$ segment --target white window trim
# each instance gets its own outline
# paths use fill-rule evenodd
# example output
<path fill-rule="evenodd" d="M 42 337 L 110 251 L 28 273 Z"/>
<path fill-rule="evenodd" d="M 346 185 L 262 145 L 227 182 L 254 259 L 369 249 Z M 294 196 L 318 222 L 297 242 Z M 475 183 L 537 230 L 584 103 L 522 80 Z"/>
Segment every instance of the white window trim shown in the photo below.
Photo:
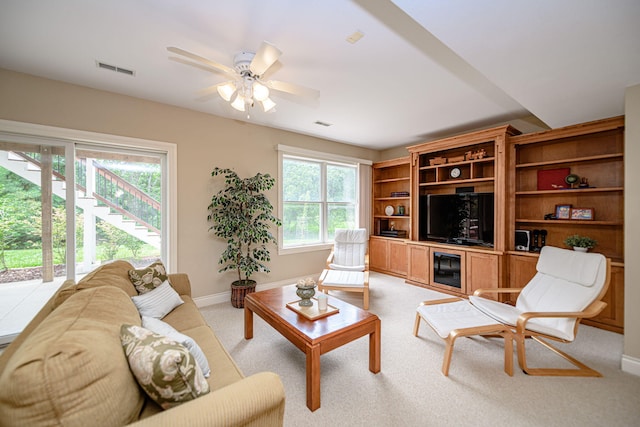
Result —
<path fill-rule="evenodd" d="M 278 182 L 281 183 L 283 179 L 283 159 L 285 155 L 298 157 L 323 162 L 351 163 L 357 165 L 357 177 L 359 184 L 359 190 L 356 196 L 358 209 L 355 214 L 361 214 L 363 211 L 361 204 L 365 201 L 360 196 L 363 185 L 360 165 L 372 165 L 372 161 L 358 158 L 317 151 L 296 147 L 279 144 L 277 145 L 278 157 Z M 328 242 L 283 248 L 283 230 L 280 226 L 278 229 L 278 254 L 283 255 L 308 252 L 325 250 L 333 248 L 333 243 Z M 283 196 L 282 185 L 278 184 L 278 215 L 282 219 L 283 207 Z M 360 215 L 359 222 L 362 226 L 367 220 Z M 326 233 L 326 224 L 323 227 Z M 323 181 L 323 186 L 326 185 Z"/>
<path fill-rule="evenodd" d="M 121 136 L 34 124 L 0 119 L 0 131 L 17 135 L 26 138 L 31 138 L 35 141 L 41 138 L 54 139 L 67 143 L 98 144 L 105 147 L 109 146 L 129 149 L 137 149 L 162 153 L 166 153 L 167 164 L 166 170 L 167 194 L 163 194 L 163 209 L 167 214 L 168 218 L 163 218 L 162 226 L 166 229 L 166 257 L 163 261 L 170 271 L 180 271 L 177 262 L 177 145 L 172 143 Z"/>

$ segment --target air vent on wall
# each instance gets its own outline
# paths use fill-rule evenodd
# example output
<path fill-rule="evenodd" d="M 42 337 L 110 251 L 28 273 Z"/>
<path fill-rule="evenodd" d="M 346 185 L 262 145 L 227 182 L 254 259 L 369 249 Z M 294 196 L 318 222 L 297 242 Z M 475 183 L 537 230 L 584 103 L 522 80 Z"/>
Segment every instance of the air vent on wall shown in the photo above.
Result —
<path fill-rule="evenodd" d="M 135 71 L 119 67 L 105 63 L 100 61 L 96 61 L 96 64 L 98 68 L 100 68 L 113 71 L 132 76 L 135 76 Z"/>

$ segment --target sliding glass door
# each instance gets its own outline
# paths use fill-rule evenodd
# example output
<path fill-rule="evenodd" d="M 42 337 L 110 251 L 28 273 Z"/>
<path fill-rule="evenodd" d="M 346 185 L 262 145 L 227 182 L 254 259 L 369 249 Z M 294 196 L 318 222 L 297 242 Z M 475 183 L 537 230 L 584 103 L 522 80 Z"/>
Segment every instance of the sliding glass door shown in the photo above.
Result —
<path fill-rule="evenodd" d="M 76 150 L 77 204 L 76 230 L 77 234 L 77 259 L 80 273 L 86 273 L 102 263 L 116 259 L 126 259 L 136 266 L 147 265 L 152 260 L 162 258 L 163 238 L 163 194 L 164 190 L 163 169 L 165 163 L 163 154 L 140 152 L 129 150 L 101 147 L 78 145 Z"/>
<path fill-rule="evenodd" d="M 66 279 L 77 280 L 101 264 L 117 259 L 126 259 L 137 267 L 147 265 L 159 258 L 169 265 L 168 158 L 174 148 L 162 143 L 149 147 L 149 141 L 142 141 L 140 149 L 127 141 L 83 142 L 71 139 L 11 133 L 0 130 L 0 346 L 9 342 L 19 333 Z"/>

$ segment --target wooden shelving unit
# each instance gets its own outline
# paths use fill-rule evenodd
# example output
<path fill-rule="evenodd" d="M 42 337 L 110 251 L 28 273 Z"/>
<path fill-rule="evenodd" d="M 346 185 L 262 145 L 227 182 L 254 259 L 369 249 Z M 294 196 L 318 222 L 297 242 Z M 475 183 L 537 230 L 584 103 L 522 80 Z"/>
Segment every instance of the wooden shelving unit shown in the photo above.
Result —
<path fill-rule="evenodd" d="M 396 159 L 375 163 L 372 167 L 373 179 L 372 177 L 373 207 L 372 217 L 373 221 L 372 234 L 379 237 L 382 232 L 392 229 L 406 232 L 401 237 L 411 239 L 411 175 L 409 157 Z M 387 214 L 386 209 L 390 206 L 393 210 L 392 215 Z"/>
<path fill-rule="evenodd" d="M 371 268 L 405 278 L 408 283 L 462 296 L 470 295 L 475 289 L 500 286 L 522 287 L 535 275 L 538 252 L 520 252 L 515 250 L 515 230 L 546 230 L 546 244 L 561 247 L 565 238 L 573 234 L 586 235 L 597 240 L 599 244 L 591 251 L 601 253 L 612 259 L 612 277 L 609 290 L 603 299 L 608 305 L 599 316 L 584 323 L 617 332 L 624 332 L 624 116 L 524 135 L 507 125 L 407 147 L 411 157 L 376 163 L 373 167 L 373 233 L 369 246 Z M 457 192 L 490 192 L 494 194 L 494 247 L 468 247 L 420 239 L 420 198 L 430 194 L 452 194 Z M 565 175 L 560 175 L 561 181 L 551 187 L 539 185 L 538 176 L 541 171 L 551 171 L 558 175 L 565 172 L 588 179 L 588 186 L 581 187 L 564 182 Z M 547 214 L 555 214 L 556 205 L 593 209 L 593 219 L 544 219 Z M 460 275 L 460 288 L 453 288 L 435 276 L 434 269 L 452 269 L 448 260 L 454 260 L 455 274 Z M 381 236 L 380 231 L 389 229 L 392 221 L 396 229 L 407 230 L 406 240 Z M 385 208 L 393 205 L 395 215 L 386 215 Z M 398 206 L 404 206 L 404 215 L 397 216 Z M 393 192 L 405 192 L 406 196 L 392 197 Z"/>
<path fill-rule="evenodd" d="M 412 202 L 413 220 L 413 240 L 420 240 L 420 198 L 429 194 L 452 194 L 459 190 L 465 189 L 469 192 L 480 192 L 494 193 L 494 215 L 495 219 L 494 230 L 494 250 L 501 251 L 505 249 L 505 236 L 503 232 L 505 224 L 505 148 L 508 137 L 521 133 L 510 126 L 507 125 L 408 147 L 411 157 L 413 180 Z"/>
<path fill-rule="evenodd" d="M 372 224 L 371 237 L 369 243 L 369 255 L 370 269 L 405 278 L 407 271 L 407 253 L 405 239 L 411 239 L 411 174 L 409 157 L 395 159 L 376 163 L 372 167 Z M 398 237 L 382 236 L 393 230 L 399 233 Z M 393 210 L 392 215 L 388 215 L 386 209 L 390 206 Z"/>
<path fill-rule="evenodd" d="M 506 208 L 505 177 L 505 150 L 508 137 L 519 134 L 516 129 L 506 125 L 498 127 L 408 147 L 411 156 L 412 176 L 412 241 L 408 242 L 408 262 L 407 282 L 456 295 L 468 295 L 480 287 L 502 287 L 504 273 L 503 252 L 506 242 L 504 233 Z M 459 192 L 494 193 L 494 247 L 471 247 L 424 240 L 420 236 L 421 207 L 420 198 L 430 194 L 453 194 Z M 438 271 L 449 271 L 459 282 L 459 287 L 444 283 L 437 275 Z"/>
<path fill-rule="evenodd" d="M 563 242 L 566 237 L 573 234 L 586 235 L 598 241 L 598 245 L 591 251 L 601 253 L 612 259 L 613 273 L 609 291 L 605 299 L 609 305 L 605 312 L 593 320 L 583 322 L 619 332 L 623 331 L 624 209 L 624 117 L 617 117 L 558 129 L 510 137 L 507 163 L 509 208 L 507 226 L 508 248 L 510 252 L 509 273 L 512 286 L 522 286 L 535 272 L 536 254 L 516 253 L 514 240 L 515 230 L 547 230 L 546 244 L 566 248 Z M 539 189 L 538 173 L 549 170 L 566 169 L 581 178 L 587 178 L 589 186 L 583 188 L 563 182 L 556 183 L 563 188 Z M 574 208 L 593 208 L 593 220 L 561 219 L 545 219 L 545 215 L 554 214 L 556 205 L 570 205 Z"/>

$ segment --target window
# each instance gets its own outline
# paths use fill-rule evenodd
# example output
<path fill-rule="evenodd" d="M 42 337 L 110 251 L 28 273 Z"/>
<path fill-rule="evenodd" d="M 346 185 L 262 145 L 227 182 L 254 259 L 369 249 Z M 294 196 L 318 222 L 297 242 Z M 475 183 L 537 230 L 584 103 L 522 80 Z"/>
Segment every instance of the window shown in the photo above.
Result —
<path fill-rule="evenodd" d="M 282 153 L 280 175 L 281 205 L 280 214 L 282 221 L 280 247 L 285 249 L 298 247 L 324 245 L 332 242 L 336 228 L 358 228 L 359 219 L 358 192 L 359 194 L 358 162 L 343 162 Z"/>
<path fill-rule="evenodd" d="M 302 246 L 332 242 L 335 228 L 352 228 L 357 226 L 357 165 L 331 162 L 285 155 L 282 162 L 282 171 L 283 207 L 282 211 L 283 229 L 283 247 Z"/>

